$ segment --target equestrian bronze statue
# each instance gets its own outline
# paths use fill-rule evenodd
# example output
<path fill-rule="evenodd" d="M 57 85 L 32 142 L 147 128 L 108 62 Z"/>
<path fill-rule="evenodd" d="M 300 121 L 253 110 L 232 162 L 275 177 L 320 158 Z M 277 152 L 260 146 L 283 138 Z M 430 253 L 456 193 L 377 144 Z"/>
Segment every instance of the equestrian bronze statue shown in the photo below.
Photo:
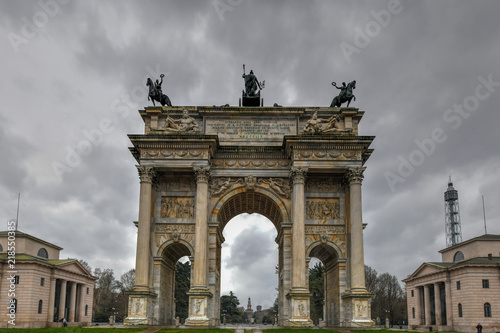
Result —
<path fill-rule="evenodd" d="M 348 102 L 347 103 L 347 108 L 352 100 L 356 101 L 356 98 L 353 93 L 353 89 L 357 88 L 356 87 L 356 82 L 355 80 L 346 85 L 344 81 L 340 87 L 336 86 L 336 82 L 332 82 L 332 85 L 336 88 L 340 90 L 339 96 L 335 96 L 331 103 L 330 107 L 340 107 L 342 103 Z"/>

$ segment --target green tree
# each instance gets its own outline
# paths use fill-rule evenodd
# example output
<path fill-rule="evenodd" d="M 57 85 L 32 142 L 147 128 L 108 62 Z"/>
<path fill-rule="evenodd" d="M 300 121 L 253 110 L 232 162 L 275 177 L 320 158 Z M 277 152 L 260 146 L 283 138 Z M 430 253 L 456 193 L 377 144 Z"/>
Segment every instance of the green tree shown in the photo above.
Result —
<path fill-rule="evenodd" d="M 92 273 L 92 269 L 90 265 L 85 261 L 81 259 L 78 259 L 78 261 L 91 275 Z"/>
<path fill-rule="evenodd" d="M 309 290 L 311 294 L 310 308 L 310 312 L 311 320 L 317 325 L 319 318 L 323 318 L 323 312 L 324 290 L 324 267 L 321 262 L 317 262 L 313 267 L 309 269 Z"/>
<path fill-rule="evenodd" d="M 221 296 L 221 302 L 220 300 L 221 308 L 221 322 L 223 319 L 223 315 L 226 314 L 226 321 L 231 323 L 235 323 L 242 322 L 245 320 L 243 311 L 237 307 L 240 303 L 238 299 L 231 290 L 229 295 L 225 295 Z"/>
<path fill-rule="evenodd" d="M 184 263 L 179 261 L 176 263 L 175 274 L 175 288 L 176 312 L 175 316 L 184 321 L 188 316 L 189 298 L 186 293 L 189 291 L 190 287 L 191 265 L 189 260 Z"/>
<path fill-rule="evenodd" d="M 95 282 L 94 295 L 93 317 L 95 321 L 108 321 L 110 316 L 116 312 L 117 304 L 116 294 L 119 289 L 119 285 L 114 277 L 114 273 L 112 269 L 105 269 L 95 268 L 93 275 L 99 279 Z"/>
<path fill-rule="evenodd" d="M 373 294 L 371 302 L 371 308 L 372 318 L 375 319 L 379 318 L 382 321 L 388 318 L 391 324 L 402 324 L 403 321 L 407 322 L 407 302 L 405 293 L 401 285 L 396 277 L 388 273 L 384 273 L 380 275 L 375 270 L 368 266 L 365 266 L 365 282 L 367 290 Z"/>
<path fill-rule="evenodd" d="M 131 269 L 120 276 L 120 281 L 117 281 L 118 288 L 118 292 L 116 294 L 116 304 L 117 320 L 122 321 L 128 314 L 128 302 L 129 298 L 127 292 L 134 287 L 135 279 L 135 269 Z"/>

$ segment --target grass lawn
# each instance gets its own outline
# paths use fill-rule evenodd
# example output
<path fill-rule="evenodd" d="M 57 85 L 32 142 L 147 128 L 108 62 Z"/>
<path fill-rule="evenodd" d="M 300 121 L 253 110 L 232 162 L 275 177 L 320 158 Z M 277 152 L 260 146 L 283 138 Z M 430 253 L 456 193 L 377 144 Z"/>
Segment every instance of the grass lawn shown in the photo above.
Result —
<path fill-rule="evenodd" d="M 378 329 L 374 328 L 374 329 L 351 329 L 351 332 L 358 333 L 374 333 L 375 329 L 377 331 L 377 333 L 396 333 L 394 332 L 401 333 L 415 333 L 415 331 L 403 330 L 399 330 L 395 331 L 395 330 L 382 329 Z M 438 332 L 441 333 L 453 333 L 451 332 Z"/>
<path fill-rule="evenodd" d="M 319 330 L 317 329 L 312 329 L 292 328 L 278 328 L 274 329 L 263 329 L 262 332 L 265 333 L 312 333 L 313 331 L 316 333 L 320 333 L 318 332 L 325 333 L 340 333 L 340 332 L 332 330 L 324 329 Z"/>
<path fill-rule="evenodd" d="M 211 333 L 234 333 L 234 330 L 230 329 L 215 329 L 217 328 L 211 329 L 205 329 L 199 328 L 201 329 L 162 329 L 154 333 L 200 333 L 204 332 Z"/>
<path fill-rule="evenodd" d="M 58 327 L 56 328 L 50 328 L 28 329 L 1 329 L 0 332 L 4 332 L 9 331 L 15 333 L 133 333 L 142 331 L 148 328 L 147 327 L 141 328 L 110 328 L 88 327 Z"/>

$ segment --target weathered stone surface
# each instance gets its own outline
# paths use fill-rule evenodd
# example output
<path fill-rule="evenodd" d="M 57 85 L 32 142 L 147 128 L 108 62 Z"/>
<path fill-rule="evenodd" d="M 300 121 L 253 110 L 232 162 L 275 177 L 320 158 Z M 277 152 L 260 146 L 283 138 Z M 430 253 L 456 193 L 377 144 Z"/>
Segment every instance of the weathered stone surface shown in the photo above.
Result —
<path fill-rule="evenodd" d="M 268 217 L 277 229 L 276 241 L 279 249 L 278 285 L 279 319 L 281 326 L 303 327 L 311 325 L 307 265 L 311 257 L 319 258 L 325 266 L 325 302 L 324 324 L 330 326 L 370 325 L 370 309 L 366 305 L 370 297 L 364 286 L 364 278 L 355 275 L 364 269 L 361 203 L 361 182 L 363 165 L 372 152 L 369 147 L 374 137 L 358 136 L 358 125 L 364 113 L 354 108 L 280 107 L 218 107 L 148 107 L 140 112 L 145 124 L 145 134 L 130 136 L 133 146 L 131 150 L 142 171 L 137 262 L 136 285 L 129 297 L 142 306 L 132 305 L 130 323 L 154 317 L 156 323 L 175 325 L 172 277 L 175 262 L 183 256 L 188 256 L 192 264 L 189 317 L 185 323 L 189 326 L 203 326 L 218 325 L 220 316 L 221 250 L 224 239 L 222 232 L 229 220 L 242 213 L 258 213 Z M 301 134 L 314 113 L 322 119 L 332 118 L 332 130 Z M 182 133 L 164 128 L 175 128 L 170 119 L 189 119 L 190 123 L 198 132 Z"/>

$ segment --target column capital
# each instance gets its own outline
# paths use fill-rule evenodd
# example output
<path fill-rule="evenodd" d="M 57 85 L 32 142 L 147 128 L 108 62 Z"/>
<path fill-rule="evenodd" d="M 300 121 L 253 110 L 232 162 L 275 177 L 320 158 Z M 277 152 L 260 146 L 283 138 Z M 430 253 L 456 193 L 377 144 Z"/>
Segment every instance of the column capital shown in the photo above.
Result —
<path fill-rule="evenodd" d="M 289 176 L 292 180 L 294 184 L 298 183 L 302 183 L 302 185 L 305 181 L 306 175 L 308 171 L 308 168 L 296 167 L 291 167 L 290 171 Z"/>
<path fill-rule="evenodd" d="M 350 185 L 355 184 L 361 184 L 362 181 L 364 177 L 363 174 L 366 169 L 366 167 L 350 167 L 352 168 L 348 168 L 346 176 L 347 180 Z"/>
<path fill-rule="evenodd" d="M 141 184 L 143 182 L 153 183 L 153 179 L 156 173 L 154 169 L 154 167 L 150 166 L 136 165 L 139 175 L 140 180 Z"/>
<path fill-rule="evenodd" d="M 208 166 L 194 166 L 193 169 L 195 173 L 197 183 L 202 182 L 208 182 L 211 172 L 210 171 L 210 167 Z"/>

